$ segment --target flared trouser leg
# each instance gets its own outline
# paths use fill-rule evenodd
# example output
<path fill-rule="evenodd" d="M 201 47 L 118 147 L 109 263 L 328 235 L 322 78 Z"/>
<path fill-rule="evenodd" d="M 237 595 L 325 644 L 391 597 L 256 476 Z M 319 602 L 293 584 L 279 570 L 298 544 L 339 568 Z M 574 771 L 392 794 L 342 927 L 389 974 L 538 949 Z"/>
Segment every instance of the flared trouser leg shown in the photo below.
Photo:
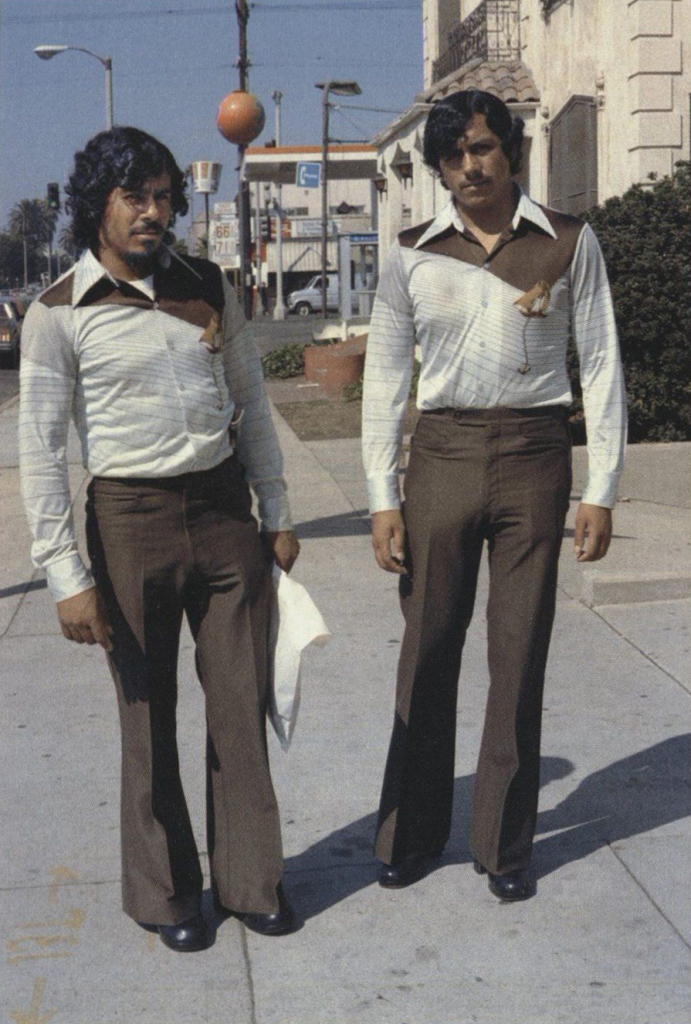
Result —
<path fill-rule="evenodd" d="M 217 837 L 212 870 L 230 909 L 269 912 L 276 909 L 275 887 L 283 869 L 278 814 L 269 773 L 264 732 L 266 635 L 269 570 L 251 514 L 249 493 L 236 463 L 205 474 L 191 474 L 163 484 L 95 480 L 91 486 L 87 512 L 88 543 L 95 578 L 114 631 L 110 668 L 116 685 L 122 737 L 121 829 L 123 909 L 137 921 L 155 924 L 179 923 L 199 911 L 203 877 L 180 777 L 176 735 L 177 666 L 179 636 L 183 612 L 188 615 L 197 643 L 197 663 L 206 698 L 211 773 L 220 776 L 210 811 Z M 215 853 L 224 850 L 217 866 Z"/>
<path fill-rule="evenodd" d="M 491 871 L 507 871 L 528 861 L 534 827 L 539 779 L 539 742 L 542 690 L 554 607 L 557 562 L 570 484 L 569 443 L 563 416 L 550 414 L 534 417 L 489 410 L 483 415 L 455 418 L 423 415 L 415 435 L 405 485 L 405 515 L 410 576 L 401 580 L 401 596 L 406 625 L 398 668 L 396 714 L 381 799 L 376 854 L 384 863 L 396 863 L 408 854 L 440 850 L 448 838 L 452 810 L 457 689 L 463 643 L 473 610 L 482 546 L 487 539 L 490 556 L 490 590 L 488 613 L 490 688 L 475 791 L 471 844 L 478 859 Z"/>

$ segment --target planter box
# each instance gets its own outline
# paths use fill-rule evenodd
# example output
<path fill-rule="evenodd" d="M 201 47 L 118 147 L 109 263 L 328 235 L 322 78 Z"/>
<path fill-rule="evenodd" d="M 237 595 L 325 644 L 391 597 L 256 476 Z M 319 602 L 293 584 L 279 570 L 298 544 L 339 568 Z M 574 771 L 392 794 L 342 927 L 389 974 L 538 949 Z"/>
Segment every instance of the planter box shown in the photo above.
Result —
<path fill-rule="evenodd" d="M 328 393 L 339 394 L 345 385 L 357 382 L 363 374 L 366 345 L 366 335 L 361 335 L 327 346 L 309 346 L 304 349 L 305 376 L 308 381 L 319 383 Z"/>

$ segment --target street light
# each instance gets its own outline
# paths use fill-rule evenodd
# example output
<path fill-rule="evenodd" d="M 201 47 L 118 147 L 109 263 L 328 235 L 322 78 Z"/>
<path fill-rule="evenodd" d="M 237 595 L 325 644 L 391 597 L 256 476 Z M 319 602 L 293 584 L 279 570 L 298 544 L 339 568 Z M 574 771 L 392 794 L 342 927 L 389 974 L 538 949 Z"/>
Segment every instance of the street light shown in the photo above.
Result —
<path fill-rule="evenodd" d="M 321 293 L 322 317 L 326 320 L 327 312 L 327 230 L 328 208 L 328 162 L 329 106 L 328 98 L 330 93 L 347 96 L 360 95 L 362 90 L 356 81 L 330 80 L 326 82 L 315 83 L 315 87 L 323 90 L 322 145 L 322 222 L 321 226 L 322 258 Z"/>
<path fill-rule="evenodd" d="M 39 45 L 33 49 L 37 56 L 44 60 L 48 60 L 59 54 L 69 50 L 83 52 L 97 59 L 105 67 L 106 97 L 106 124 L 107 130 L 111 130 L 113 126 L 113 104 L 112 81 L 112 57 L 103 57 L 84 47 L 68 45 Z"/>

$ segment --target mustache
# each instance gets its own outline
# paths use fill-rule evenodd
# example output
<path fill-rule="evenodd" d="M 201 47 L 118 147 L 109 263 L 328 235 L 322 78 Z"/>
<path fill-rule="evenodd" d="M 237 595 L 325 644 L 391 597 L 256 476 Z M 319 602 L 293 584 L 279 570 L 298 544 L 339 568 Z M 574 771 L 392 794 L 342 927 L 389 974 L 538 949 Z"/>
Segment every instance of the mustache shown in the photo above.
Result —
<path fill-rule="evenodd" d="M 151 224 L 144 227 L 130 230 L 130 235 L 154 234 L 161 236 L 164 234 L 164 229 L 159 225 Z"/>

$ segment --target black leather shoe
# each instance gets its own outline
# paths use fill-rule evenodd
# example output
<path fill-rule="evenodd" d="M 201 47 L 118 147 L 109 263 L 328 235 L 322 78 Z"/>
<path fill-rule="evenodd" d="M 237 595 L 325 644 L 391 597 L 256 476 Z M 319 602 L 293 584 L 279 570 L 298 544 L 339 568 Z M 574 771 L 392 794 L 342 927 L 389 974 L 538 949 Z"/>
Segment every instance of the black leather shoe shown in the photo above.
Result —
<path fill-rule="evenodd" d="M 520 869 L 501 875 L 497 875 L 490 872 L 476 860 L 474 860 L 474 869 L 479 874 L 487 874 L 489 890 L 502 902 L 515 902 L 528 899 L 534 892 L 534 885 L 527 869 Z"/>
<path fill-rule="evenodd" d="M 432 866 L 433 862 L 440 857 L 443 851 L 439 850 L 431 853 L 417 854 L 410 854 L 396 864 L 390 865 L 383 864 L 380 869 L 378 882 L 380 886 L 387 888 L 403 888 L 416 882 L 426 875 Z"/>
<path fill-rule="evenodd" d="M 295 926 L 295 915 L 280 883 L 277 889 L 279 908 L 277 912 L 265 914 L 257 913 L 236 913 L 235 916 L 249 929 L 262 935 L 272 936 L 285 934 L 293 930 Z"/>
<path fill-rule="evenodd" d="M 197 914 L 192 918 L 177 925 L 159 925 L 158 930 L 161 940 L 168 948 L 181 952 L 189 952 L 205 950 L 210 944 L 209 932 L 205 920 L 201 914 Z"/>

